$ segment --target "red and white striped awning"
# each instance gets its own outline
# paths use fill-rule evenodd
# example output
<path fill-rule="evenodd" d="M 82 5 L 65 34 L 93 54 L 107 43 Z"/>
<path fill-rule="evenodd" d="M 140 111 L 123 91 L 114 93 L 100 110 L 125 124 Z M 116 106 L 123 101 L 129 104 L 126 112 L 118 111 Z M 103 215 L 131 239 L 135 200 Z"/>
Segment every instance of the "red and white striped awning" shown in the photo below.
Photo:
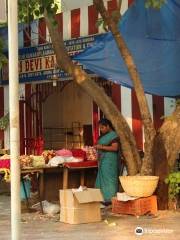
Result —
<path fill-rule="evenodd" d="M 94 5 L 89 6 L 83 6 L 79 8 L 67 11 L 57 14 L 56 19 L 58 23 L 59 30 L 62 34 L 64 40 L 68 40 L 74 38 L 82 37 L 90 35 L 105 32 L 102 26 L 97 27 L 96 24 L 97 21 L 100 16 L 97 12 Z M 19 48 L 34 46 L 50 41 L 50 38 L 48 30 L 46 26 L 44 18 L 42 18 L 32 22 L 27 28 L 24 28 L 23 23 L 19 30 Z M 109 12 L 115 11 L 116 7 L 116 0 L 110 0 L 105 2 L 105 6 L 106 6 Z M 121 12 L 122 14 L 128 9 L 128 5 L 133 1 L 131 0 L 122 0 Z"/>

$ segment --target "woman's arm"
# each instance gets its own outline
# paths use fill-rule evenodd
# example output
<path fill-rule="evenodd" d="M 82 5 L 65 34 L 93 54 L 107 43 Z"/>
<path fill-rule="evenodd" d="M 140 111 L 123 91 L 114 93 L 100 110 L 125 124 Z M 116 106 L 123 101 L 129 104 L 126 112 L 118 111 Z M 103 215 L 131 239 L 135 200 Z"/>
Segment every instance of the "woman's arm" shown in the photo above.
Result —
<path fill-rule="evenodd" d="M 119 147 L 119 144 L 117 142 L 113 142 L 110 146 L 102 145 L 99 144 L 94 147 L 97 147 L 95 148 L 99 150 L 110 151 L 118 151 Z"/>

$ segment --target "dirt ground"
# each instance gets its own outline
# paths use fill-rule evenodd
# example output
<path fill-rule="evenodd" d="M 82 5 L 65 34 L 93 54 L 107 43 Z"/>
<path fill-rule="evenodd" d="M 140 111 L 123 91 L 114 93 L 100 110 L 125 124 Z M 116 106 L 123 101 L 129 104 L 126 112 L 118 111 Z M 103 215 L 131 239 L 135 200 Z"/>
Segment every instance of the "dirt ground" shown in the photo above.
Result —
<path fill-rule="evenodd" d="M 158 212 L 157 216 L 142 216 L 138 218 L 133 216 L 127 215 L 118 215 L 112 214 L 110 210 L 107 211 L 103 210 L 102 212 L 103 220 L 98 223 L 75 225 L 65 224 L 59 222 L 59 214 L 53 217 L 41 214 L 37 212 L 33 213 L 22 213 L 22 220 L 21 224 L 22 228 L 22 240 L 39 240 L 43 239 L 60 240 L 114 240 L 149 239 L 167 240 L 180 239 L 180 212 L 162 211 Z M 10 240 L 10 196 L 0 195 L 0 240 Z M 137 235 L 134 230 L 139 226 L 144 233 L 141 235 Z"/>

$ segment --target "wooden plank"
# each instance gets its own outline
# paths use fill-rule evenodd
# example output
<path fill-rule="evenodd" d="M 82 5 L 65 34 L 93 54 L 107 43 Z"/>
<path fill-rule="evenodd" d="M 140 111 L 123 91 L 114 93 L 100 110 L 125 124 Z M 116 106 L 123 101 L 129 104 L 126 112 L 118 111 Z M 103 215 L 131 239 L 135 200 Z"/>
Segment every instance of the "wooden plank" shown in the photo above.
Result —
<path fill-rule="evenodd" d="M 63 189 L 67 189 L 68 187 L 68 170 L 69 172 L 68 168 L 64 167 L 63 172 Z"/>
<path fill-rule="evenodd" d="M 84 186 L 85 182 L 85 170 L 83 169 L 81 170 L 80 179 L 80 185 L 83 186 Z"/>

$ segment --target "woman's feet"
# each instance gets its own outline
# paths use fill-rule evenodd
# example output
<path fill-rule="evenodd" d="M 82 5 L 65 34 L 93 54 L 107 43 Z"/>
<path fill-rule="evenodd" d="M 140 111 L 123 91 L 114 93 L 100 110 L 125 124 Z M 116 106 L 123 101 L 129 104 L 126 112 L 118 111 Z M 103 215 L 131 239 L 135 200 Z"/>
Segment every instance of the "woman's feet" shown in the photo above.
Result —
<path fill-rule="evenodd" d="M 106 207 L 111 205 L 112 204 L 111 201 L 105 201 L 100 203 Z"/>

